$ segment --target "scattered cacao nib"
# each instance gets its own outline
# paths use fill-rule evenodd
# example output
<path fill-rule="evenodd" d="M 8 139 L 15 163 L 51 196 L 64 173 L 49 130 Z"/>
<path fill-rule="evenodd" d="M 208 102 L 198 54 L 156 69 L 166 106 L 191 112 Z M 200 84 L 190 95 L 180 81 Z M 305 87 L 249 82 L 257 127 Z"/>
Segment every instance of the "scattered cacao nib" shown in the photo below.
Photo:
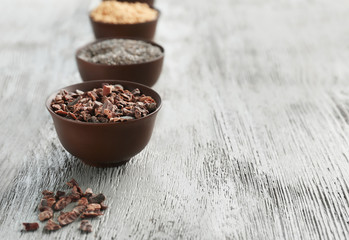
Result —
<path fill-rule="evenodd" d="M 47 205 L 48 207 L 52 207 L 56 202 L 56 199 L 52 197 L 53 198 L 47 198 L 46 201 L 47 201 Z"/>
<path fill-rule="evenodd" d="M 80 195 L 83 195 L 83 193 L 80 187 L 76 185 L 74 187 L 73 185 L 72 193 Z"/>
<path fill-rule="evenodd" d="M 69 182 L 65 183 L 71 188 L 75 187 L 73 186 L 78 186 L 78 184 L 75 179 L 72 178 Z"/>
<path fill-rule="evenodd" d="M 35 222 L 33 223 L 21 223 L 24 225 L 25 231 L 35 231 L 39 228 L 39 224 Z"/>
<path fill-rule="evenodd" d="M 74 212 L 79 215 L 86 209 L 86 206 L 81 205 L 79 206 L 73 207 L 75 208 L 71 211 Z"/>
<path fill-rule="evenodd" d="M 109 207 L 102 202 L 101 204 L 100 202 L 101 208 L 101 210 L 105 210 Z"/>
<path fill-rule="evenodd" d="M 63 191 L 57 191 L 55 196 L 56 200 L 57 200 L 61 199 L 59 198 L 65 195 L 65 192 Z"/>
<path fill-rule="evenodd" d="M 79 229 L 84 232 L 92 232 L 92 227 L 91 223 L 87 220 L 82 220 L 80 226 L 80 228 Z"/>
<path fill-rule="evenodd" d="M 83 198 L 79 199 L 78 204 L 78 206 L 87 206 L 88 204 L 88 199 L 85 197 L 81 197 Z"/>
<path fill-rule="evenodd" d="M 50 207 L 50 208 L 54 205 L 56 201 L 55 202 L 55 198 L 46 198 L 48 199 L 43 198 L 43 200 L 42 198 L 38 207 L 39 211 L 44 211 L 41 209 L 44 209 L 46 207 Z"/>
<path fill-rule="evenodd" d="M 41 212 L 53 210 L 51 207 L 45 206 L 43 207 L 42 207 L 38 210 Z"/>
<path fill-rule="evenodd" d="M 51 219 L 50 218 L 44 228 L 47 231 L 55 231 L 61 229 L 61 226 L 55 222 Z"/>
<path fill-rule="evenodd" d="M 86 210 L 87 211 L 93 211 L 100 210 L 101 209 L 101 205 L 96 203 L 90 203 L 92 204 L 88 204 Z"/>
<path fill-rule="evenodd" d="M 77 219 L 79 215 L 74 212 L 61 212 L 59 218 L 58 216 L 58 221 L 61 226 L 63 226 L 67 225 L 71 223 Z"/>
<path fill-rule="evenodd" d="M 72 199 L 68 196 L 64 197 L 63 197 L 58 201 L 57 201 L 54 207 L 54 210 L 58 211 L 63 209 L 69 204 L 72 202 Z"/>
<path fill-rule="evenodd" d="M 92 197 L 93 192 L 91 188 L 87 188 L 84 194 L 84 197 L 89 198 L 91 195 Z"/>
<path fill-rule="evenodd" d="M 100 203 L 104 201 L 105 200 L 105 196 L 101 193 L 100 194 L 93 196 L 90 197 L 89 200 L 90 203 Z"/>
<path fill-rule="evenodd" d="M 82 213 L 80 217 L 83 219 L 86 218 L 93 218 L 104 214 L 99 210 L 91 211 L 87 211 L 86 209 L 86 211 Z"/>
<path fill-rule="evenodd" d="M 40 221 L 44 221 L 48 219 L 51 219 L 53 216 L 53 211 L 51 207 L 43 207 L 46 209 L 41 209 L 44 211 L 41 211 L 38 217 Z"/>
<path fill-rule="evenodd" d="M 41 209 L 45 209 L 43 208 L 48 207 L 47 200 L 48 199 L 41 199 L 40 203 L 38 207 L 39 211 L 44 211 Z"/>
<path fill-rule="evenodd" d="M 67 185 L 71 188 L 72 188 L 72 193 L 74 194 L 78 194 L 82 195 L 83 193 L 81 189 L 75 179 L 71 179 L 68 183 L 67 181 Z"/>
<path fill-rule="evenodd" d="M 61 214 L 58 218 L 58 221 L 61 226 L 63 226 L 69 224 L 77 219 L 84 210 L 85 210 L 86 206 L 76 206 L 72 211 L 68 212 L 61 212 Z"/>
<path fill-rule="evenodd" d="M 78 90 L 75 92 L 68 92 L 64 90 L 57 94 L 55 98 L 51 103 L 51 107 L 57 114 L 67 118 L 79 121 L 97 123 L 120 122 L 127 121 L 133 119 L 138 119 L 146 116 L 156 110 L 157 106 L 156 102 L 152 97 L 142 94 L 138 88 L 134 89 L 131 91 L 125 89 L 120 85 L 116 85 L 102 84 L 102 88 L 93 89 L 93 90 L 85 92 Z M 74 183 L 70 183 L 67 185 L 71 185 Z"/>
<path fill-rule="evenodd" d="M 46 196 L 50 197 L 53 197 L 54 193 L 51 191 L 45 190 L 41 193 L 46 197 Z"/>
<path fill-rule="evenodd" d="M 79 194 L 75 194 L 73 193 L 69 195 L 69 199 L 70 198 L 72 202 L 75 202 L 79 200 L 81 196 Z"/>
<path fill-rule="evenodd" d="M 93 218 L 104 214 L 100 211 L 108 208 L 103 202 L 105 200 L 105 196 L 101 193 L 97 195 L 93 193 L 91 187 L 86 189 L 85 193 L 83 193 L 77 182 L 73 178 L 66 184 L 71 188 L 71 192 L 67 195 L 62 191 L 57 191 L 55 195 L 53 191 L 45 190 L 42 192 L 43 196 L 38 207 L 39 211 L 40 211 L 38 217 L 40 221 L 48 221 L 44 228 L 44 231 L 55 231 L 66 225 L 71 223 L 81 216 L 81 219 L 88 218 Z M 69 102 L 74 101 L 74 97 L 79 96 L 83 96 L 85 93 L 79 91 L 69 97 L 67 91 L 61 91 L 59 96 L 57 95 L 55 99 L 59 102 L 65 102 L 62 100 L 66 100 Z M 53 221 L 54 214 L 54 210 L 59 211 L 63 209 L 72 202 L 77 201 L 77 205 L 69 212 L 65 212 L 61 211 L 57 223 Z M 84 232 L 92 232 L 92 226 L 89 221 L 83 219 L 80 228 Z M 39 223 L 23 223 L 26 231 L 36 231 L 39 227 Z M 101 98 L 102 94 L 106 94 L 111 97 L 116 96 L 114 92 L 109 93 L 108 87 L 107 90 L 98 89 L 95 92 L 96 96 Z M 108 104 L 97 104 L 97 107 L 105 107 L 105 110 L 115 107 Z M 118 86 L 113 86 L 113 89 L 122 89 Z"/>

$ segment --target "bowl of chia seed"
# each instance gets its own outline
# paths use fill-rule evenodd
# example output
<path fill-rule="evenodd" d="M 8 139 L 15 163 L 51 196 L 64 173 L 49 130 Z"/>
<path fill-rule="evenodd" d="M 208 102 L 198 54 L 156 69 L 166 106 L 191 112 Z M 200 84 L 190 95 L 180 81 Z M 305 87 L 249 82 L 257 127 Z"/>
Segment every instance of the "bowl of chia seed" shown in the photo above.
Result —
<path fill-rule="evenodd" d="M 86 45 L 77 50 L 76 55 L 76 60 L 80 75 L 83 81 L 106 79 L 124 80 L 143 84 L 151 87 L 157 82 L 162 70 L 164 55 L 164 51 L 163 47 L 151 41 L 121 38 L 108 38 L 106 39 L 100 39 Z"/>

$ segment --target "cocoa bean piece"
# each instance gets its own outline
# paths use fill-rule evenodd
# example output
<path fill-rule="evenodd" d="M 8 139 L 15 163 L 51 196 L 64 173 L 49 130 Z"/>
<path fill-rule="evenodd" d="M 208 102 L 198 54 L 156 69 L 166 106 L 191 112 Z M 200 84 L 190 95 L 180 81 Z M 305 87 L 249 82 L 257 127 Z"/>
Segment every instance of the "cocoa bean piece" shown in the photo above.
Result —
<path fill-rule="evenodd" d="M 101 210 L 105 210 L 109 207 L 107 205 L 102 202 L 103 203 L 100 203 L 101 206 Z"/>
<path fill-rule="evenodd" d="M 72 211 L 70 212 L 61 212 L 59 218 L 58 216 L 58 221 L 61 226 L 63 226 L 67 225 L 71 223 L 77 219 L 79 215 L 76 212 Z"/>
<path fill-rule="evenodd" d="M 105 200 L 105 196 L 101 193 L 100 194 L 93 196 L 90 197 L 89 200 L 90 203 L 100 203 L 104 201 Z"/>
<path fill-rule="evenodd" d="M 78 204 L 79 207 L 80 205 L 83 206 L 87 206 L 88 204 L 88 199 L 85 197 L 81 197 L 83 198 L 79 199 Z"/>
<path fill-rule="evenodd" d="M 80 217 L 83 219 L 86 218 L 93 218 L 104 214 L 99 210 L 94 210 L 96 211 L 86 211 L 82 213 Z"/>
<path fill-rule="evenodd" d="M 63 191 L 57 191 L 55 196 L 56 200 L 61 199 L 59 198 L 65 195 L 65 192 Z"/>
<path fill-rule="evenodd" d="M 82 220 L 80 226 L 80 228 L 79 229 L 83 232 L 92 232 L 92 227 L 91 223 L 87 220 Z"/>
<path fill-rule="evenodd" d="M 63 197 L 58 201 L 56 203 L 54 207 L 54 210 L 58 211 L 63 209 L 72 202 L 72 200 L 68 195 L 67 197 Z"/>
<path fill-rule="evenodd" d="M 47 231 L 55 231 L 61 229 L 61 226 L 55 222 L 51 219 L 50 218 L 44 228 Z"/>
<path fill-rule="evenodd" d="M 33 223 L 21 223 L 24 225 L 25 231 L 35 231 L 39 228 L 39 224 L 35 222 Z"/>
<path fill-rule="evenodd" d="M 46 209 L 44 211 L 40 212 L 39 216 L 38 217 L 40 221 L 44 221 L 48 219 L 51 219 L 53 216 L 53 212 L 52 208 L 46 207 Z"/>
<path fill-rule="evenodd" d="M 93 211 L 100 210 L 101 209 L 101 205 L 97 203 L 90 203 L 92 204 L 88 204 L 86 210 L 87 211 Z"/>

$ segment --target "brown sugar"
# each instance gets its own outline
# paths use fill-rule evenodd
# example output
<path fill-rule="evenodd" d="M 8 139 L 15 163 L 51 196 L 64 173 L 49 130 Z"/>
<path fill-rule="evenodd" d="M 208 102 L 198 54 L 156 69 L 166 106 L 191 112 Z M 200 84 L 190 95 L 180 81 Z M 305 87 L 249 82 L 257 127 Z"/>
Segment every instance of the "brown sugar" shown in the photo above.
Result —
<path fill-rule="evenodd" d="M 125 2 L 109 1 L 105 1 L 100 3 L 98 7 L 91 12 L 91 16 L 94 21 L 107 23 L 120 24 L 130 24 L 146 22 L 151 21 L 156 19 L 158 15 L 157 11 L 151 8 L 145 3 L 138 3 L 140 2 L 133 3 Z"/>

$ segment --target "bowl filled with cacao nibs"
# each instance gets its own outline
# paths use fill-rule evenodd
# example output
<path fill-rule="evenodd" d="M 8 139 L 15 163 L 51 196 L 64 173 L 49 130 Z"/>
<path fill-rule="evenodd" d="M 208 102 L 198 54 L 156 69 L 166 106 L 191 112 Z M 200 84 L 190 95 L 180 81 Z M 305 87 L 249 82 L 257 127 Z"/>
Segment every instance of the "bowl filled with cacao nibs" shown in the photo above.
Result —
<path fill-rule="evenodd" d="M 94 34 L 96 38 L 115 37 L 129 37 L 152 40 L 154 37 L 158 20 L 160 14 L 159 10 L 149 6 L 147 3 L 135 2 L 104 1 L 89 13 L 90 20 Z"/>
<path fill-rule="evenodd" d="M 76 55 L 76 60 L 80 75 L 83 81 L 106 79 L 120 79 L 140 83 L 149 86 L 153 86 L 157 81 L 161 73 L 164 59 L 164 50 L 162 46 L 150 41 L 132 39 L 120 38 L 108 38 L 95 41 L 84 46 L 77 50 Z"/>
<path fill-rule="evenodd" d="M 144 149 L 151 137 L 157 114 L 161 107 L 161 99 L 158 93 L 144 85 L 127 81 L 115 80 L 100 80 L 85 82 L 69 86 L 62 89 L 49 96 L 46 102 L 46 106 L 52 117 L 57 134 L 60 141 L 63 146 L 67 151 L 87 164 L 92 166 L 101 167 L 113 167 L 121 165 L 129 161 L 134 156 Z"/>

